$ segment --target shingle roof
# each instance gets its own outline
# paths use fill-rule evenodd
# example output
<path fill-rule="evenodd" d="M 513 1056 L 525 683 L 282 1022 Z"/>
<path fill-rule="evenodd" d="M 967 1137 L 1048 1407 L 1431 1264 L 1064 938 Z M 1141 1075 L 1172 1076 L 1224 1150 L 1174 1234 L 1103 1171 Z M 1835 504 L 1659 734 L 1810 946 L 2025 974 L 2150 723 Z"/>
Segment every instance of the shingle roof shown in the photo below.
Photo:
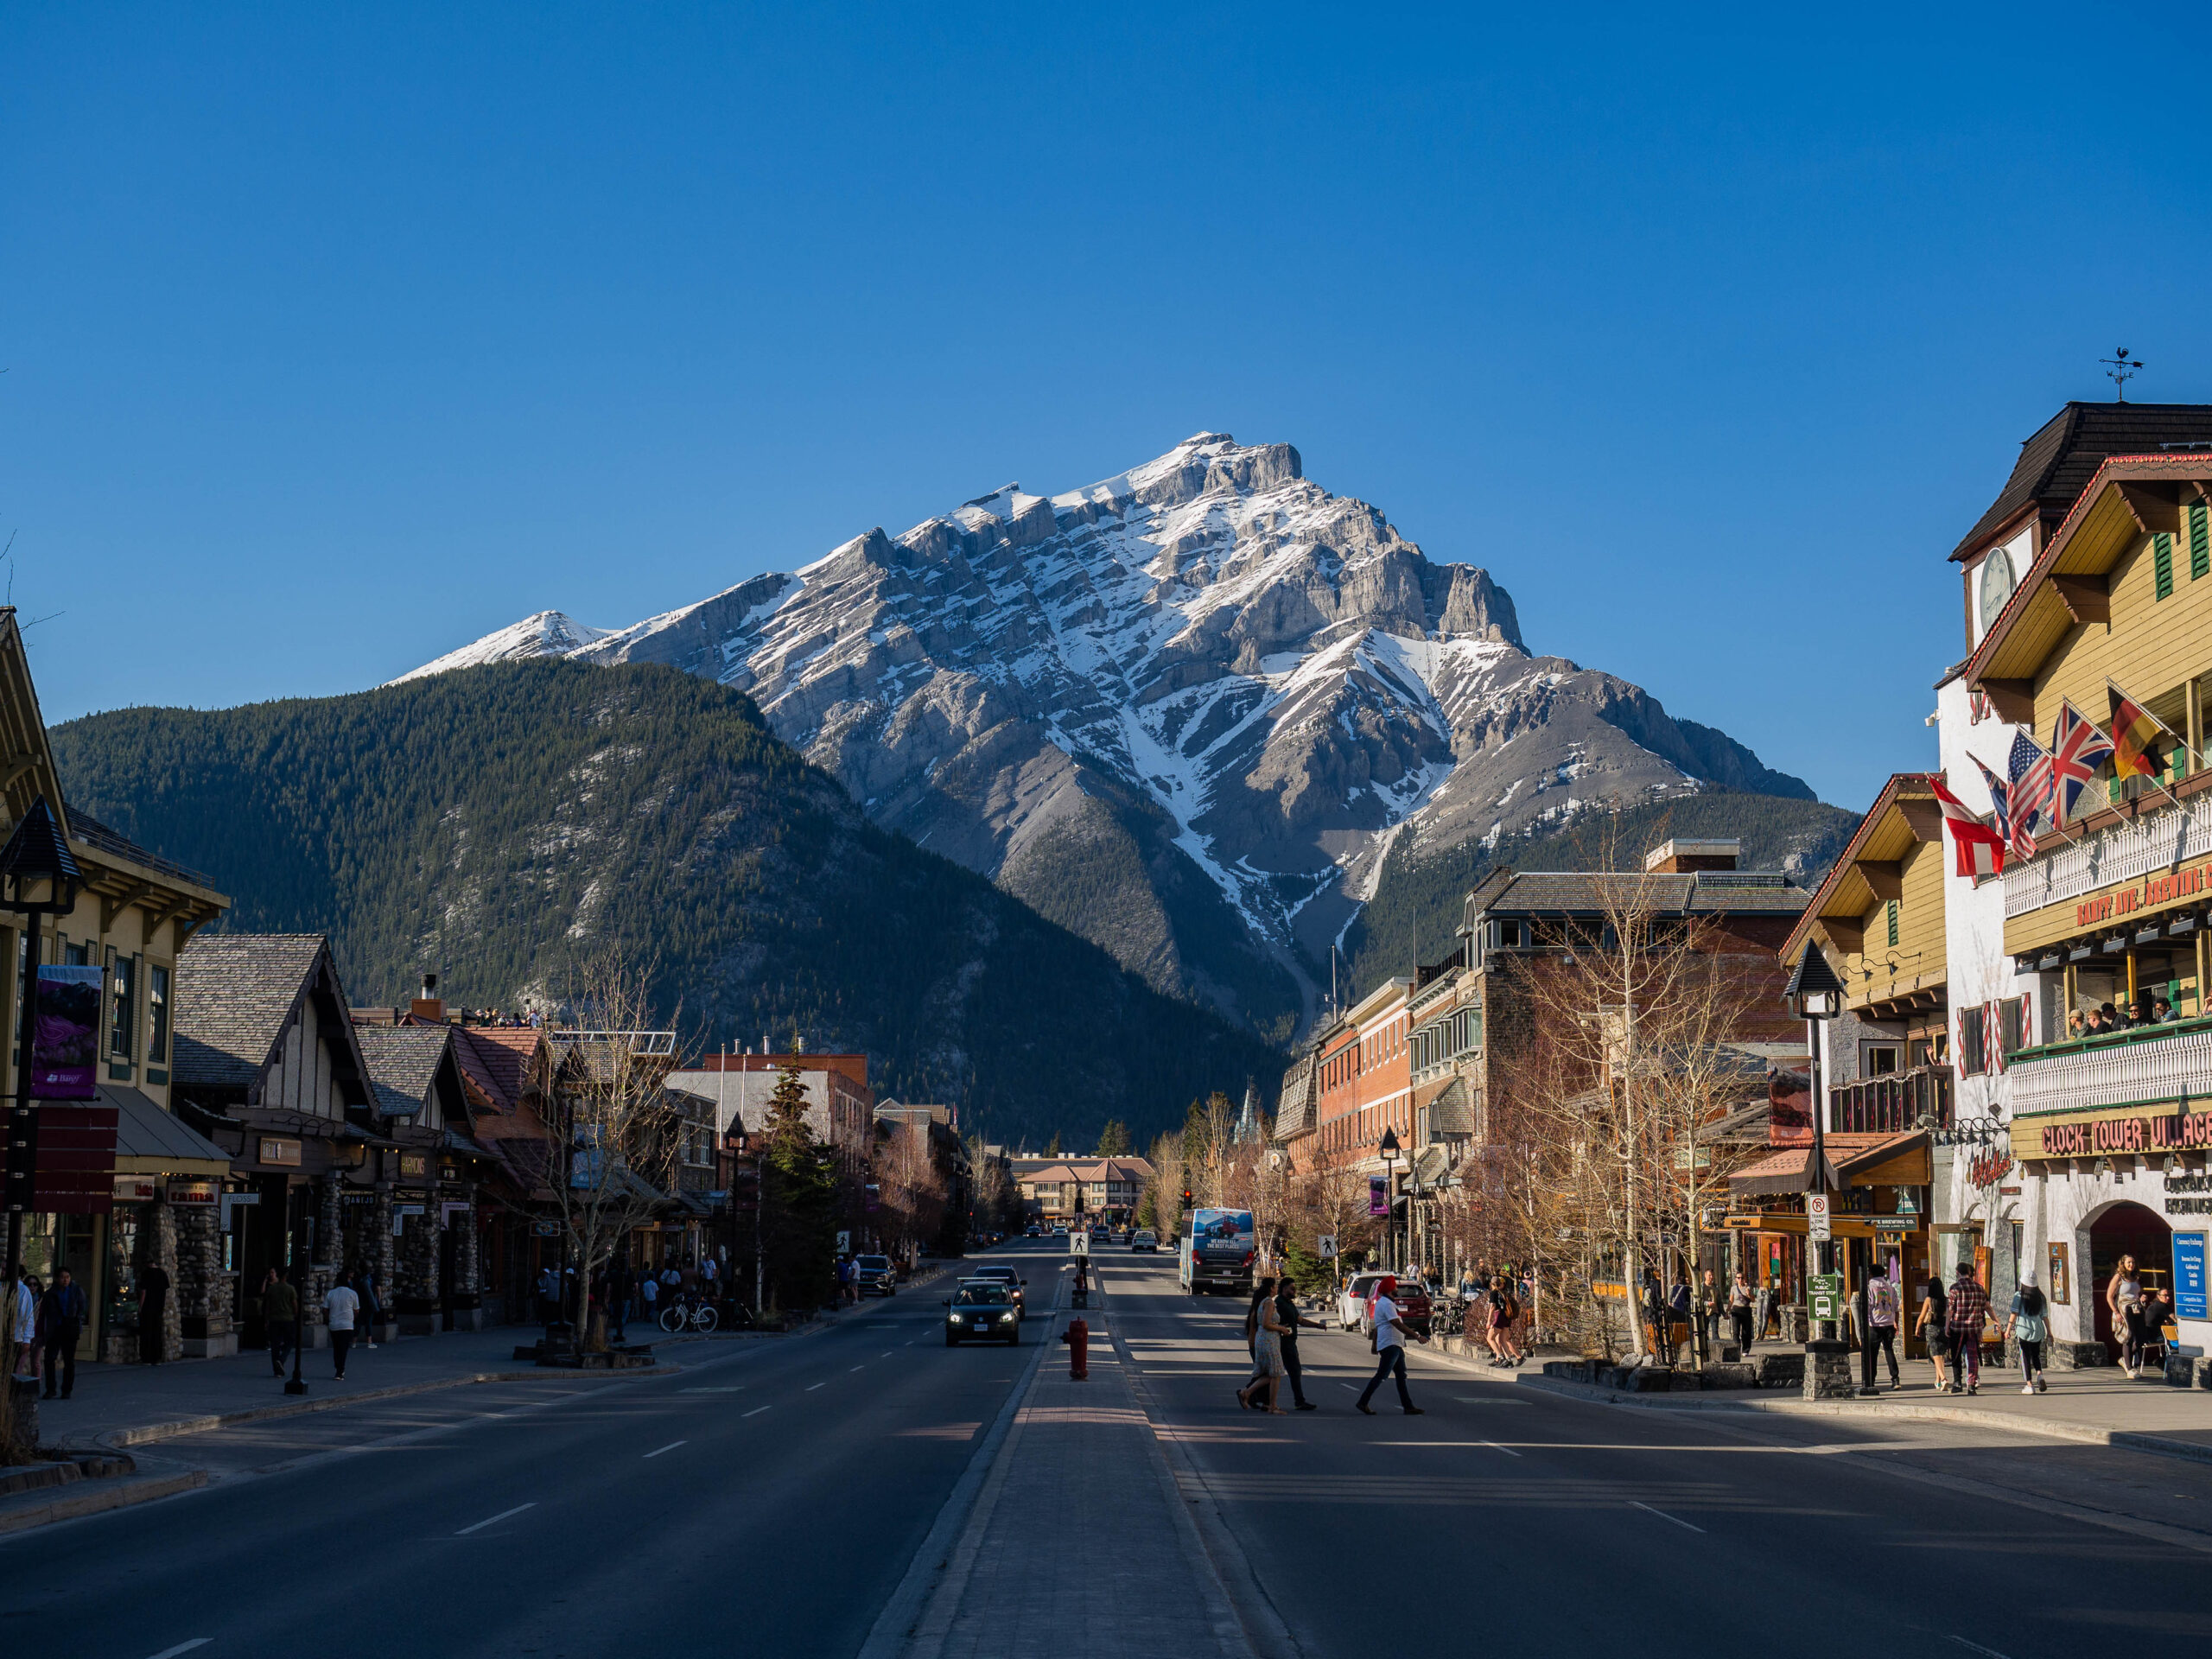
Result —
<path fill-rule="evenodd" d="M 1278 1140 L 1305 1133 L 1311 1127 L 1312 1082 L 1316 1057 L 1311 1051 L 1296 1060 L 1284 1077 L 1275 1113 L 1274 1135 Z"/>
<path fill-rule="evenodd" d="M 455 1056 L 466 1078 L 483 1095 L 487 1104 L 499 1110 L 511 1113 L 532 1085 L 532 1070 L 544 1038 L 543 1032 L 533 1027 L 453 1027 Z"/>
<path fill-rule="evenodd" d="M 1604 907 L 1609 887 L 1624 902 L 1640 897 L 1661 912 L 1677 914 L 1797 914 L 1811 899 L 1810 891 L 1777 873 L 1720 872 L 1676 874 L 1640 872 L 1512 872 L 1487 895 L 1484 907 L 1493 912 L 1529 914 L 1595 913 Z"/>
<path fill-rule="evenodd" d="M 1472 1135 L 1477 1128 L 1465 1077 L 1454 1077 L 1432 1098 L 1424 1103 L 1416 1097 L 1416 1105 L 1426 1103 L 1428 1107 L 1430 1133 L 1436 1135 Z"/>
<path fill-rule="evenodd" d="M 195 935 L 177 959 L 175 1077 L 180 1084 L 223 1087 L 249 1087 L 259 1078 L 327 946 L 323 934 L 216 934 Z"/>
<path fill-rule="evenodd" d="M 2157 454 L 2171 446 L 2212 445 L 2212 405 L 2069 403 L 2024 442 L 2011 475 L 1996 499 L 1949 558 L 1960 563 L 1979 551 L 1990 537 L 2034 503 L 2047 529 L 2056 526 L 2105 460 L 2112 455 Z"/>
<path fill-rule="evenodd" d="M 417 1026 L 356 1027 L 355 1038 L 363 1056 L 380 1115 L 410 1116 L 423 1111 L 450 1040 L 450 1028 L 439 1024 Z"/>

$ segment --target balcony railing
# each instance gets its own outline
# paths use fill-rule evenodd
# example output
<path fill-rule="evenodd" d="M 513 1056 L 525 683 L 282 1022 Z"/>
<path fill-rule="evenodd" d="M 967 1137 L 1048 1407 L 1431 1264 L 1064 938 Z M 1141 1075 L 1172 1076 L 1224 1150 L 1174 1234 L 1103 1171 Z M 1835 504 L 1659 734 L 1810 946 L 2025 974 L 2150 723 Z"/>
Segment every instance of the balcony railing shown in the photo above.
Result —
<path fill-rule="evenodd" d="M 2212 1098 L 2212 1018 L 2202 1017 L 2018 1051 L 2007 1062 L 2012 1073 L 2011 1103 L 2014 1116 L 2107 1106 Z"/>
<path fill-rule="evenodd" d="M 1923 1116 L 1932 1117 L 1936 1127 L 1948 1128 L 1952 1119 L 1952 1075 L 1948 1067 L 1924 1066 L 1900 1072 L 1875 1076 L 1830 1089 L 1828 1131 L 1834 1133 L 1899 1133 L 1920 1127 Z"/>

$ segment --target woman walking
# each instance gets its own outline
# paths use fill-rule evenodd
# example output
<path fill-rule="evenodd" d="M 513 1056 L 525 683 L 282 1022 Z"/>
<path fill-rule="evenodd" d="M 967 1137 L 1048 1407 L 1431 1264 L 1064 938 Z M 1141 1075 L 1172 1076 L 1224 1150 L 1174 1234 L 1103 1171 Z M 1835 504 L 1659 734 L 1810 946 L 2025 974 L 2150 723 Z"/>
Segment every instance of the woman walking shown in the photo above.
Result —
<path fill-rule="evenodd" d="M 1490 1289 L 1487 1315 L 1489 1325 L 1489 1344 L 1495 1357 L 1494 1363 L 1504 1368 L 1518 1368 L 1524 1357 L 1513 1343 L 1513 1328 L 1520 1311 L 1503 1274 L 1492 1278 Z"/>
<path fill-rule="evenodd" d="M 1753 1290 L 1744 1272 L 1739 1269 L 1734 1274 L 1729 1293 L 1728 1309 L 1736 1343 L 1741 1355 L 1748 1358 L 1752 1348 Z"/>
<path fill-rule="evenodd" d="M 1923 1288 L 1923 1294 L 1914 1330 L 1923 1339 L 1935 1375 L 1936 1391 L 1942 1394 L 1950 1391 L 1945 1364 L 1945 1326 L 1947 1313 L 1947 1294 L 1940 1275 L 1931 1273 Z"/>
<path fill-rule="evenodd" d="M 1255 1376 L 1237 1394 L 1240 1407 L 1263 1409 L 1274 1414 L 1285 1414 L 1275 1401 L 1286 1368 L 1281 1346 L 1283 1325 L 1277 1313 L 1274 1297 L 1275 1281 L 1271 1278 L 1263 1281 L 1247 1319 L 1253 1323 Z M 1259 1405 L 1259 1394 L 1264 1388 L 1265 1406 Z"/>
<path fill-rule="evenodd" d="M 2047 1335 L 2044 1298 L 2038 1287 L 2036 1274 L 2031 1271 L 2022 1274 L 2019 1288 L 2012 1300 L 2005 1330 L 2018 1342 L 2024 1382 L 2021 1393 L 2034 1394 L 2046 1391 L 2044 1373 L 2044 1346 Z"/>
<path fill-rule="evenodd" d="M 2122 1255 L 2105 1290 L 2113 1336 L 2120 1344 L 2122 1370 L 2130 1379 L 2139 1377 L 2143 1340 L 2142 1286 L 2135 1258 L 2131 1255 Z"/>

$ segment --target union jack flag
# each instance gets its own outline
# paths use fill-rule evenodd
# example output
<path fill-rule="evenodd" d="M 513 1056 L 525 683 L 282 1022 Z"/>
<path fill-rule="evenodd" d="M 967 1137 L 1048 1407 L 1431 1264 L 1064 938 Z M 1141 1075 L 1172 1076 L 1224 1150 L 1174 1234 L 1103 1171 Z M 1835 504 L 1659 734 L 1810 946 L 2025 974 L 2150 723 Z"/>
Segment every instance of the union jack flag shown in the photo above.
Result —
<path fill-rule="evenodd" d="M 2069 701 L 2063 702 L 2050 759 L 2059 808 L 2056 821 L 2060 826 L 2073 818 L 2081 792 L 2094 779 L 2095 772 L 2113 754 L 2113 746 L 2101 729 L 2075 709 Z"/>
<path fill-rule="evenodd" d="M 2012 813 L 2012 843 L 2015 852 L 2024 859 L 2033 855 L 2033 825 L 2038 816 L 2056 830 L 2055 776 L 2050 756 L 2024 732 L 2016 732 L 2008 760 L 2009 793 Z"/>

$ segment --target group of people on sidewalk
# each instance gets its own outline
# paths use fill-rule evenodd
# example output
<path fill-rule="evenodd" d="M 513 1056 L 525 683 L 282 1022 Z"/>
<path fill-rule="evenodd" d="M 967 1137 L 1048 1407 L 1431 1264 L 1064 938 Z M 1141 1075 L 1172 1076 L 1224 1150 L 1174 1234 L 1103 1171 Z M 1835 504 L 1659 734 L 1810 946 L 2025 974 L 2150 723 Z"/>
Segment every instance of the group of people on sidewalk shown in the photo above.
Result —
<path fill-rule="evenodd" d="M 90 1314 L 85 1294 L 66 1266 L 56 1268 L 52 1283 L 42 1286 L 35 1274 L 20 1264 L 9 1304 L 10 1342 L 5 1351 L 12 1376 L 42 1380 L 44 1399 L 67 1398 L 76 1381 L 77 1346 Z"/>
<path fill-rule="evenodd" d="M 375 1349 L 374 1328 L 384 1319 L 376 1274 L 365 1266 L 357 1266 L 334 1281 L 321 1300 L 334 1362 L 334 1380 L 344 1381 L 356 1336 L 362 1337 L 365 1349 Z M 271 1266 L 264 1278 L 260 1294 L 260 1309 L 274 1376 L 283 1376 L 291 1363 L 296 1345 L 303 1338 L 299 1289 Z"/>
<path fill-rule="evenodd" d="M 1278 1395 L 1283 1380 L 1288 1379 L 1295 1410 L 1315 1410 L 1318 1407 L 1304 1396 L 1297 1339 L 1300 1328 L 1325 1328 L 1323 1322 L 1307 1318 L 1298 1306 L 1294 1282 L 1287 1276 L 1259 1279 L 1245 1319 L 1245 1337 L 1255 1366 L 1250 1380 L 1236 1391 L 1239 1407 L 1283 1414 Z M 1408 1414 L 1424 1414 L 1409 1394 L 1405 1362 L 1405 1327 L 1396 1300 L 1397 1280 L 1387 1275 L 1380 1280 L 1368 1309 L 1377 1367 L 1357 1402 L 1358 1411 L 1376 1415 L 1369 1402 L 1385 1377 L 1394 1377 L 1402 1409 Z"/>

